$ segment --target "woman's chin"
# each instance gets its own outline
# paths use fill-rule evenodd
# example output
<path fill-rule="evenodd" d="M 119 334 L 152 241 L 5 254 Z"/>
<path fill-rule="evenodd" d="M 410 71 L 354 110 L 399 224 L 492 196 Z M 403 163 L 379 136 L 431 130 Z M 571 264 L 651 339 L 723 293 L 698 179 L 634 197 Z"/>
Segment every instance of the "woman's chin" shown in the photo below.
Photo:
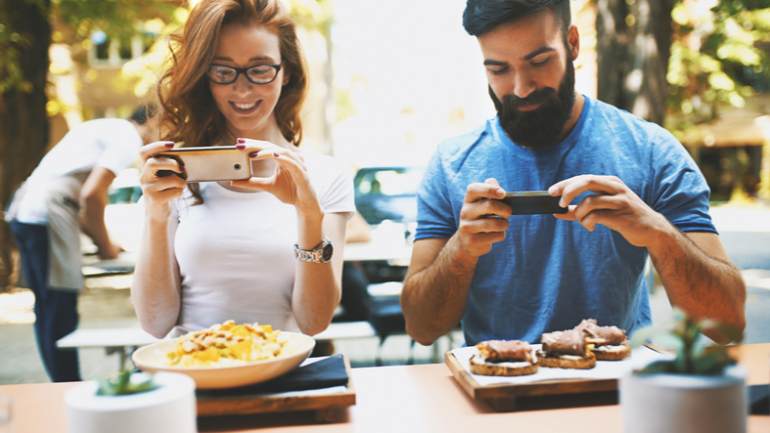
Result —
<path fill-rule="evenodd" d="M 241 117 L 228 119 L 229 129 L 238 134 L 238 137 L 250 138 L 249 136 L 254 134 L 264 129 L 264 123 L 261 118 L 255 116 L 251 116 L 248 118 Z"/>

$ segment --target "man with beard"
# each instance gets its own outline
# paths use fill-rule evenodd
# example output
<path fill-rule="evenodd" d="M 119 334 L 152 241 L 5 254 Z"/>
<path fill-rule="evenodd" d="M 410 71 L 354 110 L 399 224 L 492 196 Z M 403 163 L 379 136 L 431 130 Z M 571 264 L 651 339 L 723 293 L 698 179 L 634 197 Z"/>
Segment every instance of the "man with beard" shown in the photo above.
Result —
<path fill-rule="evenodd" d="M 408 333 L 421 344 L 429 344 L 461 322 L 468 346 L 489 339 L 520 339 L 537 343 L 542 333 L 571 328 L 585 318 L 596 318 L 600 324 L 620 326 L 630 332 L 651 322 L 648 289 L 643 270 L 649 253 L 672 303 L 697 318 L 707 317 L 744 329 L 745 286 L 739 273 L 727 257 L 709 215 L 709 188 L 697 167 L 671 133 L 609 105 L 575 93 L 573 62 L 579 53 L 579 31 L 570 22 L 569 0 L 469 0 L 463 17 L 465 30 L 478 38 L 488 78 L 489 93 L 499 114 L 478 130 L 442 144 L 429 165 L 418 195 L 418 223 L 411 263 L 404 285 L 401 301 Z M 570 210 L 566 215 L 511 216 L 512 210 L 501 201 L 507 191 L 546 190 Z"/>

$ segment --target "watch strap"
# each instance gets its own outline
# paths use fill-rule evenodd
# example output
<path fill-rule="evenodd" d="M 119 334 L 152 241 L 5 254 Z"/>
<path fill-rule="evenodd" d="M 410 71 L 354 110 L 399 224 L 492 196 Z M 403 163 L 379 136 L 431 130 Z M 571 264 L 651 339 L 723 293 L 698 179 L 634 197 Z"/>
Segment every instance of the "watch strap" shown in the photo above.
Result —
<path fill-rule="evenodd" d="M 295 257 L 302 262 L 315 263 L 328 263 L 332 259 L 330 254 L 328 258 L 324 258 L 324 252 L 327 248 L 331 248 L 332 244 L 329 240 L 324 238 L 318 245 L 310 249 L 302 249 L 296 243 L 294 246 Z"/>

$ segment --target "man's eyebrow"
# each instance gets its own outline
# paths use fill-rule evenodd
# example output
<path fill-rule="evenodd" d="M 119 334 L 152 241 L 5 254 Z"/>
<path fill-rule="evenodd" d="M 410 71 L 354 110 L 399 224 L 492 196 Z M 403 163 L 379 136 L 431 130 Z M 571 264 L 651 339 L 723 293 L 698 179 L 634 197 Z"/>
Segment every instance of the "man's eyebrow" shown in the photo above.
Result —
<path fill-rule="evenodd" d="M 548 52 L 556 51 L 556 49 L 552 47 L 548 46 L 542 46 L 527 54 L 522 58 L 525 60 L 530 60 L 535 57 L 541 54 Z M 506 66 L 509 64 L 504 61 L 493 59 L 485 59 L 483 63 L 485 67 L 486 66 Z"/>
<path fill-rule="evenodd" d="M 483 63 L 484 66 L 507 66 L 508 64 L 509 63 L 503 61 L 492 59 L 485 59 Z"/>
<path fill-rule="evenodd" d="M 522 58 L 525 60 L 530 60 L 535 57 L 543 53 L 547 52 L 556 51 L 556 49 L 552 47 L 548 46 L 543 46 L 527 54 Z"/>

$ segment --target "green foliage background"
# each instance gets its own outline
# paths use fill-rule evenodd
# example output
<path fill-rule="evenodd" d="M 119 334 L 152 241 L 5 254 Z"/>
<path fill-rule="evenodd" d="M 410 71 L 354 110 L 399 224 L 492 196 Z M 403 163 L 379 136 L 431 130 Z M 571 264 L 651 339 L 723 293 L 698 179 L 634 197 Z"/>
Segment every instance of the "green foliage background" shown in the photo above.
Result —
<path fill-rule="evenodd" d="M 770 0 L 701 0 L 697 1 L 679 1 L 672 13 L 674 35 L 667 77 L 670 88 L 668 127 L 676 132 L 681 133 L 699 123 L 711 121 L 719 117 L 719 106 L 729 105 L 743 107 L 747 98 L 758 91 L 770 91 L 770 57 L 767 52 L 770 47 Z M 697 9 L 709 4 L 715 6 L 699 15 Z"/>
<path fill-rule="evenodd" d="M 672 14 L 674 35 L 667 77 L 670 87 L 667 126 L 680 135 L 697 124 L 715 119 L 719 114 L 719 107 L 728 104 L 739 107 L 745 104 L 746 98 L 758 91 L 770 91 L 770 58 L 767 54 L 770 46 L 770 0 L 679 0 Z M 163 23 L 163 33 L 169 33 L 183 23 L 187 15 L 187 6 L 184 0 L 13 0 L 35 5 L 48 13 L 56 30 L 54 40 L 63 34 L 67 41 L 89 45 L 92 32 L 98 29 L 115 38 L 126 38 L 136 34 L 140 25 L 151 20 Z M 0 7 L 0 94 L 13 88 L 28 92 L 32 87 L 24 78 L 18 65 L 18 52 L 28 44 L 28 38 L 24 32 L 12 31 L 6 24 L 8 20 Z M 333 20 L 332 2 L 328 0 L 290 0 L 289 4 L 292 14 L 303 28 L 328 34 Z M 149 88 L 161 65 L 156 59 L 128 72 L 144 82 L 143 88 Z"/>

